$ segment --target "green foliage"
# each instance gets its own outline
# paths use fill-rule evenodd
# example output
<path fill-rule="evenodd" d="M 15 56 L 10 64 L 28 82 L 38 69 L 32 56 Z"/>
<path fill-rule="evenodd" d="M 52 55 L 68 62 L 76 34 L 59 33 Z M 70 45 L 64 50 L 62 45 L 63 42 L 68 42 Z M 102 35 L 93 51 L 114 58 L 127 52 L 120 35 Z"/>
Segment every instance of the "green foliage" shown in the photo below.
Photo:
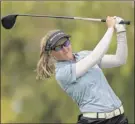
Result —
<path fill-rule="evenodd" d="M 40 42 L 41 38 L 49 31 L 55 29 L 61 29 L 73 36 L 71 38 L 73 51 L 77 52 L 81 50 L 92 50 L 100 40 L 103 36 L 106 31 L 106 27 L 105 23 L 92 22 L 76 20 L 52 19 L 47 18 L 43 18 L 17 17 L 17 21 L 14 27 L 10 30 L 5 30 L 1 25 L 1 64 L 2 108 L 2 122 L 20 122 L 55 123 L 75 123 L 77 120 L 77 116 L 79 113 L 78 107 L 72 100 L 65 92 L 61 90 L 54 77 L 52 79 L 43 81 L 35 81 L 36 74 L 34 71 L 36 67 L 37 62 L 39 58 Z M 134 122 L 134 78 L 134 37 L 134 9 L 133 2 L 119 1 L 120 2 L 113 1 L 107 2 L 91 1 L 52 1 L 48 2 L 38 1 L 2 1 L 1 4 L 1 15 L 3 16 L 12 13 L 17 13 L 28 14 L 26 13 L 40 14 L 70 16 L 90 17 L 97 18 L 104 18 L 109 15 L 110 16 L 119 16 L 125 19 L 131 21 L 131 25 L 127 27 L 128 49 L 128 60 L 126 65 L 116 68 L 103 70 L 109 82 L 113 89 L 123 102 L 125 108 L 125 112 L 129 119 L 130 124 Z M 113 35 L 112 43 L 108 52 L 109 53 L 115 53 L 116 49 L 116 35 Z"/>

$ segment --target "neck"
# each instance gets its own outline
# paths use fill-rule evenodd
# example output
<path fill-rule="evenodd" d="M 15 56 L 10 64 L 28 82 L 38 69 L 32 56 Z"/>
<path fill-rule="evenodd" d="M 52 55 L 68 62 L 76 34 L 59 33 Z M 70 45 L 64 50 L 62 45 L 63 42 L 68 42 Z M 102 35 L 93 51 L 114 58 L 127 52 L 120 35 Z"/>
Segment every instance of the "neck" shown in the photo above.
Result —
<path fill-rule="evenodd" d="M 75 61 L 75 57 L 72 53 L 72 56 L 67 60 Z"/>

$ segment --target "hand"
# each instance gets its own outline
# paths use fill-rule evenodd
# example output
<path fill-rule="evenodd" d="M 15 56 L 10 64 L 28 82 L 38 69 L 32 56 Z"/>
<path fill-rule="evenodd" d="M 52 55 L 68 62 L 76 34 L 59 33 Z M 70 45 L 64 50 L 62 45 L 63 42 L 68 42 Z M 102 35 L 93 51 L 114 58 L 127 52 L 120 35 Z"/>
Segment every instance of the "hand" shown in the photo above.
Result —
<path fill-rule="evenodd" d="M 119 24 L 119 22 L 124 21 L 122 18 L 115 16 L 114 17 L 116 21 L 115 28 L 115 29 L 117 33 L 124 32 L 126 31 L 125 24 Z"/>
<path fill-rule="evenodd" d="M 106 23 L 109 29 L 110 28 L 112 27 L 113 29 L 116 23 L 116 21 L 114 17 L 107 16 Z"/>

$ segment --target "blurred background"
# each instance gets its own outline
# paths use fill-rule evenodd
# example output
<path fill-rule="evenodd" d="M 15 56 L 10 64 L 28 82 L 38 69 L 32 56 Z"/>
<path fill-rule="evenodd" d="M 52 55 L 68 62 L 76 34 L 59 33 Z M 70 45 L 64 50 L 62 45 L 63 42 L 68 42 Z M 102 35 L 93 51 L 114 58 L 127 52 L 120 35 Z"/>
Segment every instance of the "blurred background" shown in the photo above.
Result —
<path fill-rule="evenodd" d="M 45 34 L 49 31 L 55 29 L 60 29 L 71 35 L 72 35 L 71 39 L 73 51 L 76 52 L 83 50 L 92 50 L 97 44 L 106 32 L 107 28 L 105 23 L 76 20 L 52 19 L 46 18 L 18 17 L 15 26 L 10 30 L 4 29 L 1 25 L 1 96 L 1 115 L 2 123 L 70 123 L 76 123 L 79 110 L 76 104 L 67 96 L 65 92 L 61 90 L 54 77 L 43 81 L 37 81 L 35 72 L 36 66 L 39 59 L 40 41 Z M 125 19 L 131 21 L 131 25 L 127 26 L 128 56 L 127 63 L 123 66 L 115 68 L 109 69 L 103 69 L 106 77 L 109 83 L 115 92 L 122 101 L 125 109 L 125 113 L 128 118 L 130 123 L 134 124 L 134 3 L 130 1 L 114 1 L 108 2 L 90 1 L 92 2 L 84 1 L 68 1 L 64 2 L 56 1 L 47 2 L 31 1 L 1 1 L 1 17 L 6 15 L 15 13 L 26 14 L 41 14 L 61 16 L 74 16 L 96 18 L 106 18 L 106 16 L 119 16 Z M 111 45 L 108 52 L 109 53 L 115 54 L 117 45 L 116 38 L 116 34 L 114 34 Z"/>

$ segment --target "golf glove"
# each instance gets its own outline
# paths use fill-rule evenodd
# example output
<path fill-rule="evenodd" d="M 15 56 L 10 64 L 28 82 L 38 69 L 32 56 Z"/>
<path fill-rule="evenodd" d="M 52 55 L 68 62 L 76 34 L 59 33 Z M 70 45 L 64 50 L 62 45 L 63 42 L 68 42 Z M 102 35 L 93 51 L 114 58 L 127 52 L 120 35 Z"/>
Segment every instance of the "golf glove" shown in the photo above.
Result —
<path fill-rule="evenodd" d="M 118 24 L 122 21 L 125 21 L 121 18 L 116 16 L 113 17 L 116 19 L 115 29 L 117 33 L 124 32 L 126 32 L 126 29 L 125 24 Z"/>

